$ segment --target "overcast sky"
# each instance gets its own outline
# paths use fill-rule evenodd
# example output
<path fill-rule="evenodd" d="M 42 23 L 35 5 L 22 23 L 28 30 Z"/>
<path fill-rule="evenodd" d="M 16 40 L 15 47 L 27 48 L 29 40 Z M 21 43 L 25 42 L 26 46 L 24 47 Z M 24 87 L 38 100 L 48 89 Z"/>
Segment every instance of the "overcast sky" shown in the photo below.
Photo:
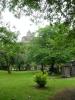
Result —
<path fill-rule="evenodd" d="M 21 16 L 21 18 L 19 19 L 15 17 L 14 16 L 12 13 L 7 10 L 6 10 L 2 13 L 3 19 L 2 20 L 4 24 L 9 23 L 10 27 L 11 30 L 14 31 L 15 31 L 15 30 L 20 32 L 19 38 L 17 39 L 21 40 L 22 37 L 26 35 L 26 33 L 30 30 L 32 32 L 36 31 L 37 30 L 39 29 L 37 28 L 44 27 L 46 25 L 48 25 L 48 22 L 46 21 L 41 21 L 43 22 L 37 25 L 33 24 L 30 20 L 30 17 L 25 16 Z M 14 26 L 16 27 L 13 27 Z"/>

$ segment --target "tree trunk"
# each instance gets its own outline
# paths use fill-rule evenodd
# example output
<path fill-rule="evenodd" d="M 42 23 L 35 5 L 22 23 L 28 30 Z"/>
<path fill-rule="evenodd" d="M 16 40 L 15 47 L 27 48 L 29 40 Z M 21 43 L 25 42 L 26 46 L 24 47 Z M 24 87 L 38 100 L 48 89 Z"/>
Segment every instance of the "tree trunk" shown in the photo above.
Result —
<path fill-rule="evenodd" d="M 43 73 L 44 75 L 44 66 L 45 65 L 41 64 L 41 70 Z"/>
<path fill-rule="evenodd" d="M 8 65 L 8 74 L 11 74 L 10 65 Z"/>
<path fill-rule="evenodd" d="M 21 71 L 20 65 L 19 67 L 18 65 L 19 71 Z"/>
<path fill-rule="evenodd" d="M 11 73 L 9 61 L 8 56 L 4 55 L 7 65 L 7 70 L 9 75 Z"/>
<path fill-rule="evenodd" d="M 49 70 L 49 74 L 53 74 L 55 71 L 54 67 L 55 63 L 56 62 L 52 62 L 50 67 Z"/>

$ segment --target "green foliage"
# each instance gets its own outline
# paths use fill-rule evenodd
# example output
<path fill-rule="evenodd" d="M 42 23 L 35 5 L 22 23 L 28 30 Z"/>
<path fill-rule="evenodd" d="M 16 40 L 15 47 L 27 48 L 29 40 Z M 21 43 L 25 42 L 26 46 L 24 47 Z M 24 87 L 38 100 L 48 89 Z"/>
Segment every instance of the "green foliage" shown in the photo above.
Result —
<path fill-rule="evenodd" d="M 1 7 L 4 8 L 8 7 L 9 8 L 12 10 L 18 8 L 21 10 L 27 11 L 22 8 L 25 8 L 26 5 L 28 8 L 32 8 L 29 10 L 33 9 L 37 9 L 35 10 L 39 9 L 42 13 L 45 12 L 44 17 L 50 20 L 50 22 L 54 23 L 52 22 L 56 21 L 61 23 L 62 19 L 64 18 L 63 22 L 67 25 L 70 25 L 75 26 L 75 18 L 74 20 L 75 12 L 74 14 L 75 10 L 75 0 L 0 0 Z"/>
<path fill-rule="evenodd" d="M 31 56 L 31 60 L 35 62 L 37 63 L 35 64 L 44 65 L 42 66 L 49 65 L 51 68 L 52 66 L 52 70 L 54 70 L 54 65 L 56 64 L 60 65 L 75 59 L 75 52 L 74 54 L 75 46 L 75 41 L 72 37 L 71 41 L 69 38 L 70 34 L 68 33 L 70 33 L 70 29 L 69 26 L 64 25 L 66 24 L 57 24 L 59 23 L 56 24 L 52 26 L 47 26 L 38 30 L 38 35 L 39 36 L 35 37 L 34 38 L 31 44 L 30 43 L 31 47 L 29 55 Z"/>
<path fill-rule="evenodd" d="M 35 75 L 35 81 L 40 88 L 45 87 L 47 83 L 47 74 L 45 73 L 43 74 L 42 72 Z"/>
<path fill-rule="evenodd" d="M 0 52 L 2 59 L 3 57 L 5 61 L 2 61 L 7 63 L 6 64 L 6 65 L 9 72 L 10 67 L 9 69 L 10 65 L 12 65 L 14 62 L 14 55 L 15 55 L 17 51 L 15 50 L 17 50 L 16 47 L 17 34 L 16 34 L 13 32 L 12 32 L 5 27 L 0 27 Z M 3 62 L 1 62 L 1 63 L 2 63 Z"/>
<path fill-rule="evenodd" d="M 15 33 L 10 31 L 5 27 L 0 27 L 0 41 L 1 41 L 6 44 L 6 43 L 10 43 L 10 44 L 15 42 L 17 37 L 17 33 L 16 35 Z"/>
<path fill-rule="evenodd" d="M 19 53 L 21 54 L 16 54 L 14 60 L 15 58 L 15 64 L 17 68 L 18 66 L 20 72 L 21 68 L 21 66 L 22 68 L 25 62 L 24 60 L 25 60 L 24 54 Z"/>
<path fill-rule="evenodd" d="M 7 65 L 13 66 L 15 65 L 19 68 L 24 65 L 29 67 L 30 69 L 30 64 L 31 66 L 33 62 L 34 63 L 37 65 L 39 64 L 43 69 L 43 66 L 48 65 L 61 64 L 66 62 L 70 60 L 74 60 L 75 58 L 75 42 L 74 38 L 73 38 L 70 36 L 70 32 L 74 32 L 71 30 L 70 30 L 69 26 L 67 26 L 64 24 L 60 24 L 56 23 L 56 24 L 52 26 L 51 25 L 40 29 L 37 31 L 38 33 L 37 37 L 34 37 L 33 40 L 28 43 L 18 43 L 16 42 L 17 36 L 14 32 L 11 32 L 4 27 L 0 27 L 0 51 L 4 52 L 5 56 L 6 54 L 7 60 L 5 59 L 6 61 L 4 61 L 4 66 L 7 61 Z M 4 58 L 2 58 L 2 60 L 0 62 L 3 62 Z M 73 39 L 71 39 L 70 41 L 69 37 Z M 1 56 L 3 57 L 2 54 Z"/>
<path fill-rule="evenodd" d="M 26 6 L 33 9 L 39 9 L 40 7 L 39 2 L 41 1 L 39 0 L 0 0 L 1 9 L 0 10 L 3 10 L 8 7 L 10 10 L 14 10 L 14 12 L 16 8 L 18 8 L 22 10 L 22 8 L 24 8 Z"/>
<path fill-rule="evenodd" d="M 66 25 L 60 24 L 55 24 L 57 25 L 49 26 L 44 27 L 46 28 L 39 29 L 38 33 L 39 33 L 38 37 L 33 42 L 32 49 L 33 47 L 32 51 L 33 49 L 32 55 L 33 53 L 34 59 L 35 59 L 37 63 L 42 64 L 40 63 L 46 64 L 50 64 L 52 61 L 52 59 L 55 59 L 53 60 L 55 63 L 62 63 L 68 60 L 69 60 L 71 55 L 70 54 L 70 50 L 68 49 L 69 47 L 67 41 L 66 43 L 66 39 L 68 34 L 68 27 L 64 26 Z"/>

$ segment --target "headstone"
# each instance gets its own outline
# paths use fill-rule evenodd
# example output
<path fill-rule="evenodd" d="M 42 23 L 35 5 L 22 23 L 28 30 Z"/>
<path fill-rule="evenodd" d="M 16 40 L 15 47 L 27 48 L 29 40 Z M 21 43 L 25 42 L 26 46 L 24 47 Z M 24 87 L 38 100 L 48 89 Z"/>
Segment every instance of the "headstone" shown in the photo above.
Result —
<path fill-rule="evenodd" d="M 62 72 L 62 76 L 65 77 L 70 77 L 70 68 L 68 67 L 63 67 Z"/>

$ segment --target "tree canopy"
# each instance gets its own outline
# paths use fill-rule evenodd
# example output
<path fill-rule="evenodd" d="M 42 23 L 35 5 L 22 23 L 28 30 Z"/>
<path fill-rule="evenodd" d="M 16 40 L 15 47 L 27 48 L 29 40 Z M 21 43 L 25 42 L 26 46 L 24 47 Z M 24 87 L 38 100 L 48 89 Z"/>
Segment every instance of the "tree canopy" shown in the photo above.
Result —
<path fill-rule="evenodd" d="M 5 9 L 3 8 L 7 7 L 12 10 L 14 9 L 19 11 L 19 9 L 22 10 L 26 6 L 31 9 L 32 7 L 32 9 L 36 9 L 37 11 L 37 9 L 44 13 L 44 16 L 48 18 L 46 19 L 50 18 L 48 19 L 53 22 L 54 21 L 58 21 L 58 19 L 60 23 L 61 21 L 66 22 L 64 23 L 69 24 L 75 26 L 75 0 L 0 0 L 0 3 L 1 7 L 0 8 L 1 8 Z"/>
<path fill-rule="evenodd" d="M 51 26 L 47 26 L 44 28 L 39 29 L 38 31 L 38 35 L 32 42 L 33 45 L 32 46 L 31 53 L 30 54 L 32 58 L 32 60 L 33 60 L 38 64 L 48 65 L 46 64 L 51 65 L 50 68 L 52 67 L 52 69 L 54 65 L 57 64 L 63 64 L 71 60 L 74 60 L 75 59 L 74 55 L 75 57 L 74 52 L 75 48 L 74 47 L 75 40 L 72 39 L 71 41 L 68 37 L 69 37 L 69 33 L 70 29 L 67 28 L 69 27 L 64 24 L 58 24 Z"/>
<path fill-rule="evenodd" d="M 16 44 L 17 34 L 16 34 L 13 32 L 12 32 L 5 27 L 0 27 L 0 53 L 1 55 L 0 56 L 5 58 L 6 66 L 8 70 L 9 73 L 10 71 L 10 66 L 12 62 L 13 64 L 13 57 L 17 51 L 16 46 Z M 1 63 L 2 63 L 2 62 L 1 61 Z"/>

